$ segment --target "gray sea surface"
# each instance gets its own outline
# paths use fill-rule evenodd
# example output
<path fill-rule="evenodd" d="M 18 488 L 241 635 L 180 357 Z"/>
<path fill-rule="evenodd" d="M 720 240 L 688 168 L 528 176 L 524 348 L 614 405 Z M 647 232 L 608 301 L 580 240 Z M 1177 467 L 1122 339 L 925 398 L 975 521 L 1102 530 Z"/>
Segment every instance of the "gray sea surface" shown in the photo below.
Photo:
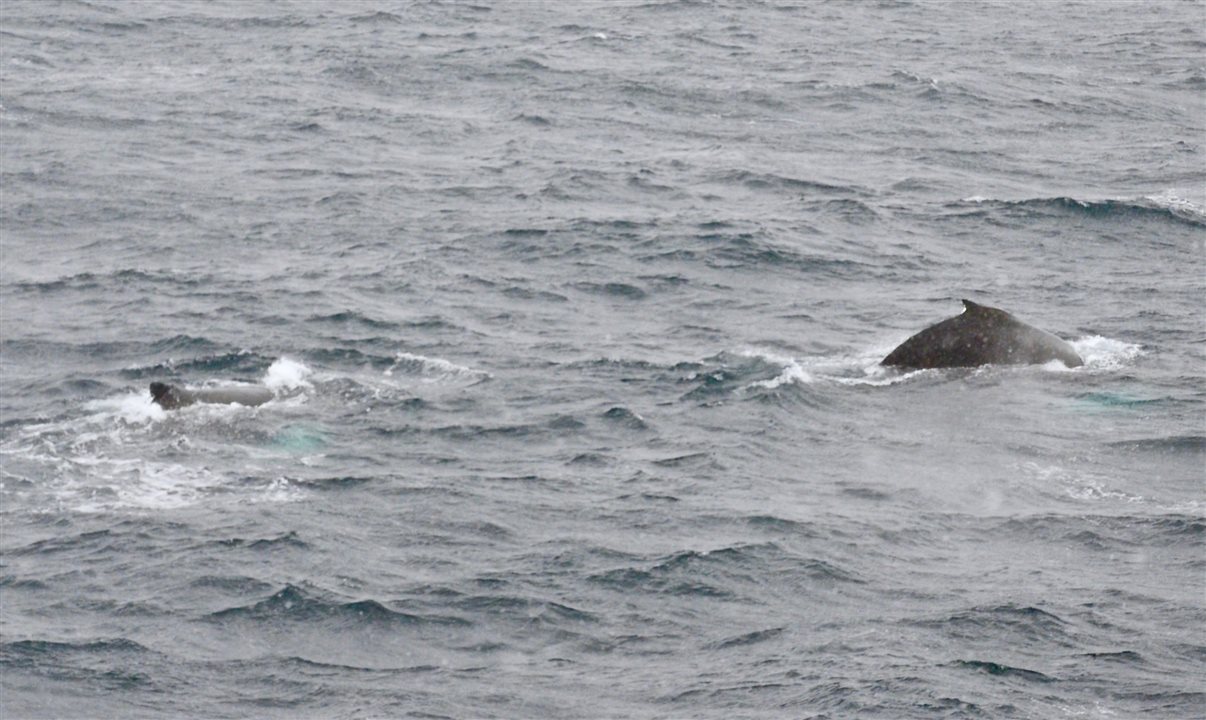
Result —
<path fill-rule="evenodd" d="M 0 714 L 2 718 L 1206 718 L 1206 5 L 1202 2 L 504 2 L 100 2 L 0 2 Z M 878 364 L 904 338 L 961 310 L 962 297 L 1000 308 L 1069 340 L 1086 363 L 904 372 Z M 150 381 L 196 386 L 266 384 L 275 398 L 264 406 L 198 405 L 168 412 L 150 402 Z"/>

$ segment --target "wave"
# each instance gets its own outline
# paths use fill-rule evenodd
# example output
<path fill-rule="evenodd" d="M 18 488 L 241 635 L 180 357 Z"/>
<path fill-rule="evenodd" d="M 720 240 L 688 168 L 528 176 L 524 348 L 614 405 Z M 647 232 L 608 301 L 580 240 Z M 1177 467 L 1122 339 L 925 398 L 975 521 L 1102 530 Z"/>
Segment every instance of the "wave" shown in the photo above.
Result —
<path fill-rule="evenodd" d="M 1196 515 L 1171 514 L 1150 516 L 1134 515 L 1045 515 L 1007 520 L 993 529 L 993 533 L 1004 533 L 1030 541 L 1037 539 L 1052 542 L 1072 541 L 1096 549 L 1114 551 L 1124 547 L 1178 546 L 1188 543 L 1201 543 L 1206 537 L 1206 517 Z"/>
<path fill-rule="evenodd" d="M 334 491 L 355 488 L 372 482 L 378 478 L 358 476 L 331 476 L 326 477 L 292 480 L 293 484 L 306 488 L 322 491 Z"/>
<path fill-rule="evenodd" d="M 631 284 L 615 282 L 609 283 L 583 282 L 572 283 L 572 287 L 586 293 L 627 300 L 644 300 L 649 294 L 643 289 Z"/>
<path fill-rule="evenodd" d="M 269 584 L 258 579 L 242 575 L 228 576 L 203 575 L 190 581 L 188 586 L 192 589 L 213 590 L 241 595 L 250 595 L 265 592 L 272 588 Z"/>
<path fill-rule="evenodd" d="M 774 390 L 784 385 L 794 383 L 809 384 L 814 379 L 792 358 L 761 350 L 746 348 L 733 353 L 725 352 L 705 360 L 682 378 L 680 382 L 695 383 L 695 388 L 685 394 L 682 399 L 710 402 L 721 402 L 727 397 L 760 390 Z"/>
<path fill-rule="evenodd" d="M 673 373 L 698 371 L 705 366 L 699 362 L 687 361 L 672 363 L 665 363 L 648 360 L 626 358 L 614 356 L 575 361 L 568 363 L 564 366 L 571 369 L 611 370 L 638 375 L 643 375 L 651 373 Z"/>
<path fill-rule="evenodd" d="M 299 538 L 295 531 L 290 531 L 275 537 L 250 540 L 241 538 L 213 541 L 222 546 L 230 548 L 245 547 L 252 550 L 260 551 L 283 547 L 299 549 L 309 549 L 310 545 Z"/>
<path fill-rule="evenodd" d="M 972 642 L 1008 642 L 1011 647 L 1023 647 L 1029 644 L 1047 645 L 1054 642 L 1071 647 L 1077 644 L 1076 632 L 1066 621 L 1052 613 L 1032 606 L 1019 606 L 1012 603 L 998 606 L 970 608 L 944 617 L 903 621 L 907 624 L 938 631 L 952 638 Z"/>
<path fill-rule="evenodd" d="M 331 314 L 310 316 L 306 321 L 310 322 L 345 325 L 360 325 L 375 331 L 385 331 L 394 332 L 401 328 L 397 323 L 389 321 L 379 320 L 355 311 L 347 310 Z"/>
<path fill-rule="evenodd" d="M 153 20 L 155 24 L 167 26 L 184 25 L 226 31 L 241 29 L 297 29 L 313 27 L 312 21 L 305 17 L 291 15 L 239 17 L 215 17 L 193 14 L 186 15 L 169 15 Z"/>
<path fill-rule="evenodd" d="M 36 357 L 61 356 L 82 358 L 91 361 L 96 359 L 137 355 L 154 355 L 211 352 L 218 348 L 217 344 L 206 338 L 181 334 L 149 342 L 128 340 L 76 343 L 37 339 L 0 339 L 0 346 L 7 357 Z M 160 372 L 184 365 L 169 361 L 150 366 L 126 368 L 120 372 L 126 377 L 143 377 L 154 372 Z M 226 354 L 219 356 L 207 356 L 204 361 L 213 362 L 220 358 L 229 361 L 239 354 Z"/>
<path fill-rule="evenodd" d="M 960 204 L 972 204 L 986 208 L 1076 214 L 1098 219 L 1150 218 L 1158 220 L 1165 220 L 1197 227 L 1206 227 L 1206 203 L 1192 200 L 1175 190 L 1168 190 L 1163 192 L 1141 197 L 1092 200 L 1084 200 L 1068 196 L 1042 197 L 1017 200 L 1001 200 L 975 196 L 963 199 Z"/>
<path fill-rule="evenodd" d="M 1193 455 L 1199 455 L 1206 454 L 1206 436 L 1198 435 L 1178 435 L 1163 437 L 1108 442 L 1107 446 L 1133 452 L 1148 452 L 1163 455 L 1169 453 L 1183 453 Z"/>
<path fill-rule="evenodd" d="M 770 389 L 774 389 L 782 385 L 797 382 L 806 384 L 814 382 L 814 376 L 808 372 L 792 357 L 782 356 L 746 348 L 738 353 L 744 357 L 757 358 L 782 367 L 782 372 L 772 379 L 752 381 L 746 388 L 759 387 Z"/>
<path fill-rule="evenodd" d="M 12 283 L 12 290 L 23 293 L 49 293 L 72 292 L 93 293 L 97 291 L 111 291 L 115 288 L 150 290 L 164 293 L 165 287 L 183 291 L 196 292 L 200 289 L 213 287 L 218 280 L 213 275 L 167 270 L 147 270 L 136 268 L 125 268 L 102 273 L 84 272 L 46 280 L 29 280 Z"/>
<path fill-rule="evenodd" d="M 352 16 L 347 19 L 354 24 L 387 24 L 392 25 L 401 24 L 405 22 L 401 17 L 392 13 L 384 11 L 377 11 L 375 12 Z"/>
<path fill-rule="evenodd" d="M 813 193 L 834 196 L 868 196 L 872 194 L 867 188 L 851 185 L 839 185 L 778 175 L 771 173 L 762 173 L 743 170 L 728 172 L 716 179 L 720 182 L 728 184 L 738 184 L 754 190 L 782 190 L 797 193 Z"/>
<path fill-rule="evenodd" d="M 68 537 L 54 537 L 36 541 L 22 547 L 8 549 L 7 554 L 17 557 L 24 556 L 36 556 L 41 557 L 64 552 L 100 551 L 112 549 L 116 543 L 116 534 L 109 529 L 91 531 Z"/>
<path fill-rule="evenodd" d="M 677 261 L 702 264 L 713 269 L 726 270 L 746 269 L 795 271 L 803 274 L 840 279 L 861 278 L 876 271 L 877 267 L 830 248 L 822 249 L 811 252 L 805 248 L 792 247 L 770 238 L 764 230 L 742 231 L 721 231 L 708 229 L 692 237 L 674 237 L 672 246 L 656 240 L 653 251 L 642 254 L 638 259 L 643 262 Z"/>
<path fill-rule="evenodd" d="M 648 423 L 637 413 L 623 406 L 613 406 L 602 414 L 603 419 L 622 427 L 634 430 L 645 430 L 649 428 Z"/>
<path fill-rule="evenodd" d="M 1140 653 L 1129 650 L 1124 650 L 1120 651 L 1100 652 L 1092 652 L 1082 653 L 1081 656 L 1091 659 L 1128 665 L 1140 665 L 1146 662 L 1144 658 Z"/>
<path fill-rule="evenodd" d="M 966 661 L 960 660 L 952 663 L 952 667 L 971 669 L 992 675 L 1009 677 L 1034 682 L 1053 682 L 1057 679 L 1043 673 L 1035 671 L 992 662 L 972 660 Z"/>
<path fill-rule="evenodd" d="M 503 424 L 490 426 L 478 424 L 455 424 L 433 428 L 428 431 L 431 435 L 452 440 L 471 443 L 491 438 L 535 438 L 547 435 L 551 430 L 556 434 L 563 433 L 567 424 L 564 417 L 557 417 L 545 424 L 529 423 Z M 402 432 L 408 433 L 417 431 L 411 427 Z M 576 425 L 579 421 L 575 421 L 570 425 Z"/>
<path fill-rule="evenodd" d="M 534 598 L 500 595 L 476 595 L 458 599 L 451 604 L 455 607 L 466 612 L 516 617 L 526 622 L 536 622 L 544 624 L 581 623 L 594 623 L 598 621 L 598 617 L 592 613 L 557 602 Z"/>
<path fill-rule="evenodd" d="M 168 359 L 152 365 L 128 367 L 122 370 L 123 376 L 130 378 L 159 377 L 166 373 L 175 374 L 219 374 L 227 378 L 234 374 L 254 378 L 268 362 L 269 358 L 249 350 L 202 354 L 183 360 Z M 184 334 L 156 341 L 143 349 L 146 353 L 154 355 L 180 354 L 214 349 L 217 345 L 204 338 L 195 338 Z"/>
<path fill-rule="evenodd" d="M 775 572 L 790 576 L 789 581 L 803 589 L 839 583 L 861 584 L 865 582 L 852 572 L 821 559 L 800 557 L 785 551 L 776 543 L 768 543 L 724 547 L 709 551 L 687 550 L 658 558 L 641 565 L 616 568 L 589 576 L 591 582 L 621 592 L 643 591 L 657 594 L 728 599 L 737 597 L 737 591 L 743 589 L 750 576 L 763 572 Z"/>
<path fill-rule="evenodd" d="M 715 649 L 725 649 L 750 645 L 763 642 L 779 636 L 785 631 L 785 627 L 774 627 L 748 633 L 733 637 L 717 642 L 711 646 Z"/>
<path fill-rule="evenodd" d="M 0 674 L 10 675 L 27 673 L 51 680 L 55 683 L 78 682 L 102 693 L 122 693 L 153 686 L 154 682 L 146 672 L 140 672 L 138 668 L 150 662 L 155 653 L 137 642 L 124 638 L 74 642 L 65 642 L 31 639 L 0 643 Z"/>
<path fill-rule="evenodd" d="M 457 617 L 441 616 L 423 616 L 389 608 L 384 604 L 373 599 L 345 602 L 340 602 L 321 598 L 293 585 L 287 585 L 271 596 L 251 605 L 233 607 L 211 613 L 206 618 L 212 621 L 246 620 L 263 622 L 275 620 L 308 621 L 334 620 L 359 625 L 397 624 L 418 626 L 427 625 L 447 626 L 452 625 L 468 626 L 470 622 Z"/>

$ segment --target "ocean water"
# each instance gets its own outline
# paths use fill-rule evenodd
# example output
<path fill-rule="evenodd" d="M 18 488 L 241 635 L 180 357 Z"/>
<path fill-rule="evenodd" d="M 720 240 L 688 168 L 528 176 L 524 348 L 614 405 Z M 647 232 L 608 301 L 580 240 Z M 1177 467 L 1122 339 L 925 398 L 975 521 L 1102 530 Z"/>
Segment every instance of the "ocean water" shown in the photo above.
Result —
<path fill-rule="evenodd" d="M 1206 718 L 1206 6 L 1201 2 L 237 2 L 5 2 L 0 16 L 0 716 L 7 718 Z M 1070 340 L 1087 364 L 898 372 L 877 362 L 908 335 L 960 311 L 961 297 L 1002 308 Z M 266 383 L 277 397 L 262 407 L 200 405 L 166 413 L 149 401 L 154 380 L 192 385 Z"/>

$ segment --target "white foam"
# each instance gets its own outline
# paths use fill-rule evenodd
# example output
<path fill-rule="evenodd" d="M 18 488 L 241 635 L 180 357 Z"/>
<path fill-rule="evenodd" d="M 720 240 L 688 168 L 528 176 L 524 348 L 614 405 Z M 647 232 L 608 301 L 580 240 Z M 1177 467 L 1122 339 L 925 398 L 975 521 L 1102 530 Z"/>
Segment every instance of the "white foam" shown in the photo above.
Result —
<path fill-rule="evenodd" d="M 165 415 L 163 408 L 153 402 L 148 391 L 141 391 L 90 401 L 84 404 L 84 409 L 95 413 L 91 418 L 79 419 L 75 422 L 103 422 L 112 418 L 128 424 L 146 424 L 163 419 Z"/>
<path fill-rule="evenodd" d="M 1143 497 L 1108 488 L 1102 482 L 1088 478 L 1065 478 L 1064 483 L 1064 489 L 1067 495 L 1073 499 L 1087 501 L 1107 501 L 1112 500 L 1130 503 L 1141 503 L 1147 501 Z"/>
<path fill-rule="evenodd" d="M 785 384 L 797 383 L 806 384 L 813 382 L 813 377 L 797 364 L 793 363 L 784 368 L 783 372 L 778 376 L 770 380 L 752 382 L 750 387 L 763 387 L 769 389 L 773 389 Z"/>
<path fill-rule="evenodd" d="M 808 372 L 793 358 L 754 348 L 743 348 L 737 352 L 743 357 L 759 359 L 773 365 L 778 365 L 782 367 L 782 372 L 777 376 L 769 380 L 755 381 L 746 386 L 747 388 L 758 387 L 769 389 L 774 389 L 783 385 L 796 383 L 809 384 L 814 381 L 813 376 Z"/>
<path fill-rule="evenodd" d="M 217 485 L 219 481 L 206 468 L 189 468 L 179 464 L 154 462 L 135 459 L 79 458 L 74 461 L 77 465 L 88 466 L 79 482 L 73 482 L 59 489 L 58 494 L 60 501 L 72 506 L 73 510 L 83 513 L 93 513 L 120 508 L 159 510 L 175 509 L 195 504 L 202 496 L 205 488 Z"/>
<path fill-rule="evenodd" d="M 885 387 L 905 382 L 929 370 L 921 369 L 904 372 L 895 371 L 880 365 L 877 360 L 873 365 L 864 368 L 865 378 L 834 376 L 824 376 L 825 380 L 848 386 L 858 386 Z"/>
<path fill-rule="evenodd" d="M 281 357 L 273 363 L 265 373 L 263 384 L 275 393 L 286 391 L 312 388 L 311 384 L 307 379 L 312 373 L 311 369 L 302 363 L 286 357 Z"/>
<path fill-rule="evenodd" d="M 1195 200 L 1190 197 L 1193 192 L 1175 188 L 1170 188 L 1154 195 L 1144 196 L 1146 200 L 1158 207 L 1163 208 L 1183 217 L 1199 220 L 1206 220 L 1206 191 Z"/>
<path fill-rule="evenodd" d="M 1140 345 L 1100 336 L 1085 336 L 1070 343 L 1085 362 L 1084 369 L 1090 371 L 1115 370 L 1130 364 L 1133 360 L 1144 353 Z"/>
<path fill-rule="evenodd" d="M 1048 465 L 1035 462 L 1026 462 L 1018 465 L 1017 469 L 1037 487 L 1049 492 L 1055 492 L 1077 501 L 1091 503 L 1122 503 L 1127 505 L 1141 504 L 1147 507 L 1159 507 L 1160 504 L 1153 499 L 1121 490 L 1111 486 L 1111 479 L 1100 475 L 1088 474 L 1079 470 L 1056 465 Z M 1160 508 L 1162 512 L 1170 509 Z"/>
<path fill-rule="evenodd" d="M 395 362 L 383 372 L 384 376 L 391 377 L 398 369 L 404 369 L 410 374 L 420 376 L 424 382 L 437 382 L 453 379 L 463 378 L 475 380 L 481 380 L 490 378 L 489 373 L 472 369 L 441 358 L 433 358 L 405 352 L 398 352 L 395 357 Z"/>
<path fill-rule="evenodd" d="M 741 356 L 759 359 L 770 364 L 782 366 L 783 371 L 773 379 L 752 382 L 746 386 L 773 389 L 786 384 L 798 384 L 833 383 L 848 386 L 886 387 L 906 381 L 927 370 L 902 372 L 882 366 L 879 361 L 886 351 L 877 347 L 859 355 L 791 357 L 756 348 L 744 348 L 736 352 Z"/>
<path fill-rule="evenodd" d="M 277 477 L 259 490 L 259 492 L 249 497 L 248 501 L 252 503 L 278 503 L 295 502 L 306 497 L 308 493 L 286 477 Z"/>

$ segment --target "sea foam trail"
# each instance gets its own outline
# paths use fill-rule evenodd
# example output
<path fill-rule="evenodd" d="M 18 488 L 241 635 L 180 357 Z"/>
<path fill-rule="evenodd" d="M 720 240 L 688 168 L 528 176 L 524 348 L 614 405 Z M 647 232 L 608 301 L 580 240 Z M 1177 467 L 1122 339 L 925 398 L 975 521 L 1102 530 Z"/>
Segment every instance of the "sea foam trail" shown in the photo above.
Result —
<path fill-rule="evenodd" d="M 382 373 L 390 378 L 396 374 L 418 377 L 424 382 L 431 383 L 466 380 L 476 382 L 490 378 L 489 373 L 457 364 L 445 359 L 427 357 L 406 352 L 398 352 L 395 357 L 395 362 Z"/>

